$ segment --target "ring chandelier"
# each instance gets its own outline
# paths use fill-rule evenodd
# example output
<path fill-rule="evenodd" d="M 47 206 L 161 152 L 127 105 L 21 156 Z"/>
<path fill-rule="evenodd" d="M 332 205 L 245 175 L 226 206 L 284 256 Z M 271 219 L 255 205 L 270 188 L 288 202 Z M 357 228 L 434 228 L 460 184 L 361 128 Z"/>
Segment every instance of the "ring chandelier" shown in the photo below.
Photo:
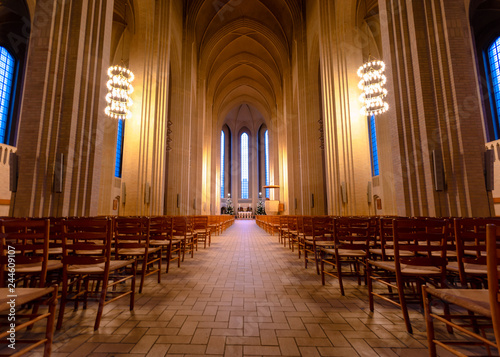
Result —
<path fill-rule="evenodd" d="M 112 118 L 117 119 L 131 119 L 132 114 L 129 108 L 133 103 L 130 95 L 133 91 L 133 87 L 131 83 L 134 79 L 134 75 L 129 69 L 119 66 L 111 66 L 108 70 L 108 75 L 109 79 L 107 83 L 108 92 L 106 96 L 106 100 L 108 104 L 105 109 L 105 113 Z"/>
<path fill-rule="evenodd" d="M 359 83 L 359 87 L 363 92 L 360 97 L 360 101 L 362 102 L 361 114 L 367 116 L 378 115 L 386 112 L 389 108 L 388 103 L 384 100 L 388 92 L 385 86 L 387 79 L 384 74 L 385 68 L 385 63 L 382 61 L 376 60 L 378 61 L 368 61 L 359 68 L 357 73 L 361 80 Z"/>

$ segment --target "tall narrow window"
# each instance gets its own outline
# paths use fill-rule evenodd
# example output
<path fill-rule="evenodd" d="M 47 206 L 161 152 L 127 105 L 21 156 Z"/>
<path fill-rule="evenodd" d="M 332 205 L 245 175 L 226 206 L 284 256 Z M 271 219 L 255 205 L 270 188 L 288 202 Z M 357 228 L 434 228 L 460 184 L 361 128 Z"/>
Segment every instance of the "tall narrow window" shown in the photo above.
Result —
<path fill-rule="evenodd" d="M 498 37 L 492 44 L 488 49 L 488 56 L 490 80 L 491 80 L 490 86 L 490 94 L 492 106 L 493 125 L 494 135 L 494 139 L 500 139 L 500 37 Z"/>
<path fill-rule="evenodd" d="M 373 115 L 369 117 L 368 122 L 369 132 L 370 146 L 371 156 L 372 172 L 372 176 L 378 176 L 379 174 L 379 169 L 378 152 L 376 132 L 375 117 L 374 115 Z"/>
<path fill-rule="evenodd" d="M 224 131 L 221 131 L 221 162 L 220 166 L 221 178 L 221 196 L 219 197 L 224 198 L 225 196 L 225 168 L 224 164 L 225 158 L 225 136 Z"/>
<path fill-rule="evenodd" d="M 266 130 L 264 135 L 265 155 L 265 184 L 268 185 L 270 184 L 269 171 L 269 137 L 268 130 Z M 265 196 L 266 198 L 270 198 L 270 190 L 268 187 L 265 192 Z"/>
<path fill-rule="evenodd" d="M 124 131 L 124 127 L 125 123 L 123 118 L 118 120 L 117 141 L 116 153 L 115 170 L 115 177 L 121 178 L 122 176 L 122 169 L 123 153 Z"/>
<path fill-rule="evenodd" d="M 14 59 L 4 47 L 0 47 L 0 143 L 7 143 L 8 137 L 8 128 L 11 115 L 13 86 L 14 86 L 14 79 L 15 63 Z"/>
<path fill-rule="evenodd" d="M 248 134 L 244 133 L 241 136 L 241 199 L 249 199 L 249 139 Z"/>

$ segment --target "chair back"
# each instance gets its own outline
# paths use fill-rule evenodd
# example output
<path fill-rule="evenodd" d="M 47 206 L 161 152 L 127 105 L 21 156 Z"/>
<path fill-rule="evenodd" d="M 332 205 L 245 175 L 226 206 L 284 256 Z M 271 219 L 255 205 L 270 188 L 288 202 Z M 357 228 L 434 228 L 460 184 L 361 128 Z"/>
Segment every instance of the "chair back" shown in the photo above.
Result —
<path fill-rule="evenodd" d="M 448 231 L 449 225 L 447 220 L 443 219 L 403 218 L 393 219 L 394 258 L 396 262 L 396 269 L 400 271 L 400 264 L 405 264 L 414 266 L 435 267 L 439 268 L 440 272 L 444 275 L 447 262 L 446 253 L 446 240 L 448 236 Z M 410 256 L 404 256 L 399 253 L 402 251 L 408 251 L 414 254 Z"/>
<path fill-rule="evenodd" d="M 496 224 L 500 223 L 497 219 L 491 218 L 460 218 L 454 220 L 454 232 L 457 257 L 457 262 L 458 270 L 462 286 L 467 286 L 468 278 L 465 266 L 468 266 L 469 268 L 476 267 L 483 270 L 487 263 L 487 257 L 486 228 L 488 224 Z"/>
<path fill-rule="evenodd" d="M 112 236 L 113 228 L 111 219 L 104 218 L 72 218 L 61 222 L 62 228 L 62 261 L 65 271 L 71 266 L 89 266 L 104 263 L 104 269 L 109 272 L 109 263 L 111 259 Z"/>
<path fill-rule="evenodd" d="M 37 278 L 37 287 L 45 287 L 45 283 L 47 275 L 49 240 L 50 221 L 47 219 L 43 220 L 21 219 L 8 219 L 6 220 L 0 220 L 0 287 L 7 287 L 5 279 L 6 272 L 11 272 L 11 266 L 18 273 L 22 271 L 22 267 L 26 268 L 26 272 L 33 271 L 33 277 Z M 14 283 L 14 280 L 9 278 L 7 283 Z"/>
<path fill-rule="evenodd" d="M 150 221 L 149 217 L 118 217 L 114 219 L 114 231 L 115 245 L 116 259 L 118 259 L 120 249 L 144 249 L 144 254 L 148 254 L 150 237 Z"/>
<path fill-rule="evenodd" d="M 168 216 L 155 216 L 150 218 L 150 242 L 157 240 L 158 241 L 163 241 L 171 239 L 172 233 L 172 217 Z"/>
<path fill-rule="evenodd" d="M 330 231 L 331 227 L 331 218 L 327 216 L 314 216 L 312 220 L 312 235 L 314 241 L 320 241 L 333 240 L 333 238 Z"/>
<path fill-rule="evenodd" d="M 377 243 L 380 245 L 381 253 L 381 259 L 385 261 L 386 260 L 390 260 L 386 252 L 386 249 L 393 249 L 394 242 L 393 237 L 393 223 L 394 217 L 380 217 L 379 220 L 378 227 L 379 231 L 378 238 L 379 239 Z"/>
<path fill-rule="evenodd" d="M 488 278 L 489 296 L 494 333 L 497 345 L 500 346 L 500 288 L 499 284 L 500 274 L 500 226 L 492 224 L 487 224 L 486 228 L 487 246 L 487 262 Z"/>
<path fill-rule="evenodd" d="M 369 218 L 351 217 L 340 217 L 335 219 L 334 228 L 335 250 L 341 249 L 354 250 L 364 250 L 368 256 L 368 250 L 373 239 L 373 220 Z"/>
<path fill-rule="evenodd" d="M 192 218 L 193 230 L 203 230 L 208 232 L 208 216 L 193 216 Z"/>
<path fill-rule="evenodd" d="M 174 216 L 172 219 L 172 227 L 173 235 L 177 237 L 181 237 L 185 238 L 187 236 L 188 232 L 188 224 L 187 217 L 185 216 Z"/>
<path fill-rule="evenodd" d="M 301 233 L 302 233 L 304 237 L 313 237 L 313 216 L 303 216 L 302 219 L 302 229 Z"/>

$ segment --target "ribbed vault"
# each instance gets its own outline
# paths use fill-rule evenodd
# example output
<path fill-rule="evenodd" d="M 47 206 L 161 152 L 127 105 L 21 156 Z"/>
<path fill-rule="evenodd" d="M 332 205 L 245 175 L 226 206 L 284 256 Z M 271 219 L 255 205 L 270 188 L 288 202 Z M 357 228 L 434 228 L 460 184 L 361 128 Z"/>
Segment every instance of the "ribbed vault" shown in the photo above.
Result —
<path fill-rule="evenodd" d="M 213 118 L 213 126 L 222 127 L 225 114 L 241 104 L 248 104 L 258 109 L 264 118 L 271 121 L 277 105 L 283 98 L 283 77 L 290 72 L 291 51 L 294 33 L 294 20 L 300 17 L 300 0 L 226 0 L 222 1 L 204 0 L 192 0 L 187 3 L 187 28 L 194 27 L 194 41 L 197 47 L 198 78 L 205 84 L 206 102 Z"/>

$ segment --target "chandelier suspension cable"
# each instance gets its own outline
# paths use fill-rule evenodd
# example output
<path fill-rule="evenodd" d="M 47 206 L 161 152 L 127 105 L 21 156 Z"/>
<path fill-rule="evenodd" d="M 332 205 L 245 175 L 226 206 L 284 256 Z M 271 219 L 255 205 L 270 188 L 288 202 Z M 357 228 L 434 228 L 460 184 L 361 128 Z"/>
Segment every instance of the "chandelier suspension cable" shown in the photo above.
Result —
<path fill-rule="evenodd" d="M 361 114 L 365 116 L 379 115 L 385 112 L 389 109 L 389 106 L 385 99 L 388 93 L 387 89 L 385 87 L 387 80 L 385 74 L 385 63 L 372 57 L 371 52 L 371 40 L 368 41 L 369 50 L 368 61 L 366 62 L 358 69 L 357 74 L 361 79 L 358 86 L 363 92 L 359 98 L 362 104 Z M 365 17 L 368 10 L 366 3 L 366 0 L 364 0 L 365 10 Z M 369 29 L 368 22 L 366 25 Z"/>
<path fill-rule="evenodd" d="M 129 69 L 125 67 L 123 57 L 124 59 L 125 33 L 127 26 L 125 27 L 122 39 L 122 49 L 121 66 L 116 65 L 108 68 L 108 77 L 109 79 L 107 83 L 108 92 L 106 96 L 106 100 L 108 104 L 105 109 L 105 113 L 112 118 L 117 119 L 130 119 L 132 115 L 130 108 L 133 103 L 130 95 L 133 91 L 133 87 L 131 83 L 134 79 L 134 75 Z M 125 10 L 124 14 L 125 22 L 126 23 L 126 13 L 127 4 L 125 4 Z"/>

